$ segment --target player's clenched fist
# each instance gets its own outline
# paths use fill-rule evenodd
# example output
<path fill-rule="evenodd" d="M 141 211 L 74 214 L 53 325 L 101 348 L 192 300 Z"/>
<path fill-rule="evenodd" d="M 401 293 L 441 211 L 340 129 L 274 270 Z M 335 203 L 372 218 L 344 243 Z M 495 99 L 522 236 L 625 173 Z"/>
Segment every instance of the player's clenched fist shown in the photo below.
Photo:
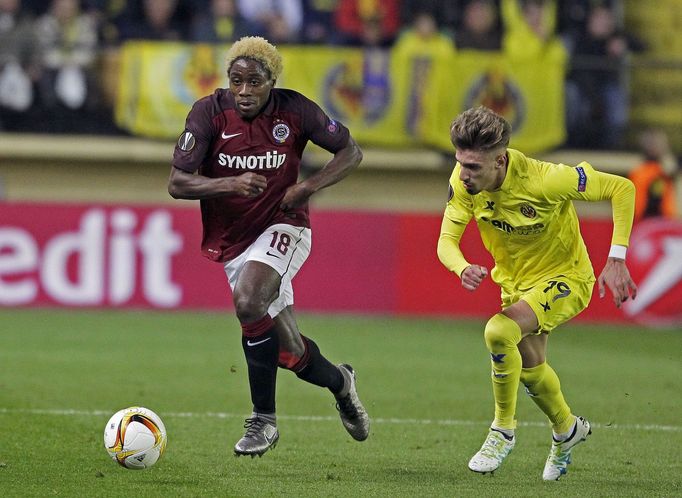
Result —
<path fill-rule="evenodd" d="M 488 273 L 487 268 L 477 265 L 472 264 L 465 269 L 460 276 L 462 285 L 466 290 L 473 291 L 477 289 L 483 280 L 487 277 Z"/>
<path fill-rule="evenodd" d="M 254 197 L 261 194 L 267 186 L 267 181 L 266 177 L 250 172 L 248 172 L 232 178 L 233 182 L 234 194 L 247 197 Z"/>
<path fill-rule="evenodd" d="M 293 185 L 288 188 L 280 205 L 281 210 L 286 210 L 298 207 L 308 200 L 308 199 L 313 192 L 307 188 L 304 182 Z"/>

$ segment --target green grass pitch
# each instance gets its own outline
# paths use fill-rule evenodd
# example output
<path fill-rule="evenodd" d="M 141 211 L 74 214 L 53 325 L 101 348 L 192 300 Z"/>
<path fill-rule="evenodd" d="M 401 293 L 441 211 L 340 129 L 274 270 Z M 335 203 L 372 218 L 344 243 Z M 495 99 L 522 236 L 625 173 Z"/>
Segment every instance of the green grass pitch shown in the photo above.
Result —
<path fill-rule="evenodd" d="M 207 313 L 22 310 L 0 309 L 0 492 L 3 496 L 156 497 L 464 497 L 468 496 L 663 497 L 682 496 L 682 468 L 681 331 L 570 324 L 557 329 L 550 341 L 549 360 L 562 379 L 564 392 L 574 411 L 587 417 L 595 425 L 592 437 L 576 449 L 569 473 L 558 482 L 543 483 L 541 473 L 550 443 L 550 431 L 542 414 L 521 390 L 519 394 L 517 446 L 495 475 L 478 476 L 467 469 L 468 460 L 481 444 L 492 416 L 488 358 L 482 338 L 483 322 L 407 318 L 301 315 L 301 330 L 315 339 L 331 362 L 350 362 L 358 373 L 358 391 L 372 419 L 371 437 L 363 443 L 354 442 L 341 427 L 330 393 L 299 381 L 292 373 L 280 370 L 278 384 L 279 446 L 261 458 L 234 458 L 231 447 L 242 434 L 243 417 L 251 411 L 237 321 L 229 314 Z M 165 422 L 169 437 L 167 451 L 154 468 L 139 472 L 119 468 L 106 454 L 102 440 L 103 425 L 116 410 L 138 404 L 155 410 Z"/>

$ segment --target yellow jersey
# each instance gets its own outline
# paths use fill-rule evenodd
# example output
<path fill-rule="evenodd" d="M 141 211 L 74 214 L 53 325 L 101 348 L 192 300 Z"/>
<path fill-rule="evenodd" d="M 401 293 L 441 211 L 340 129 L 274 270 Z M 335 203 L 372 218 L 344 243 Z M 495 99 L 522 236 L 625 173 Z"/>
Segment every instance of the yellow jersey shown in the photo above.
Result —
<path fill-rule="evenodd" d="M 450 178 L 450 197 L 446 205 L 438 250 L 439 257 L 445 266 L 459 276 L 469 264 L 459 249 L 459 239 L 471 218 L 475 219 L 484 245 L 496 262 L 490 277 L 506 291 L 529 289 L 548 277 L 569 273 L 581 278 L 594 280 L 593 270 L 581 234 L 573 200 L 599 201 L 611 199 L 614 216 L 613 244 L 627 246 L 632 225 L 634 202 L 634 186 L 625 178 L 596 171 L 590 164 L 583 162 L 576 167 L 545 162 L 530 158 L 515 149 L 508 149 L 507 173 L 500 188 L 493 192 L 483 191 L 475 195 L 468 194 L 459 178 L 461 166 L 457 163 Z"/>

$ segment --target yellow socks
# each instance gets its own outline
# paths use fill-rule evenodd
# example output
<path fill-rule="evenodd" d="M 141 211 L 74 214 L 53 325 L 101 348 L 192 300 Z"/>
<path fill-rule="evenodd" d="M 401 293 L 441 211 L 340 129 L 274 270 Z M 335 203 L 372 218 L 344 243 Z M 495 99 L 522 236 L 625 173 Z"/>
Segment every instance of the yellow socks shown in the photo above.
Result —
<path fill-rule="evenodd" d="M 505 430 L 514 430 L 516 426 L 515 414 L 519 381 L 524 384 L 528 393 L 539 408 L 546 414 L 550 421 L 555 434 L 562 434 L 570 431 L 575 419 L 562 394 L 559 379 L 555 372 L 546 362 L 531 368 L 522 368 L 522 359 L 517 345 L 521 340 L 521 330 L 516 322 L 502 314 L 496 314 L 487 323 L 484 335 L 487 347 L 491 354 L 493 392 L 495 401 L 495 418 L 492 427 Z"/>
<path fill-rule="evenodd" d="M 559 434 L 563 434 L 570 430 L 574 421 L 571 411 L 564 398 L 561 391 L 559 379 L 554 370 L 545 362 L 535 367 L 522 369 L 520 380 L 526 387 L 528 393 L 536 404 L 547 416 L 552 424 L 554 433 Z"/>
<path fill-rule="evenodd" d="M 495 401 L 495 419 L 492 426 L 499 429 L 513 430 L 516 426 L 515 413 L 518 389 L 522 368 L 522 360 L 517 345 L 521 340 L 521 330 L 516 322 L 502 314 L 496 314 L 487 322 L 484 335 L 487 347 L 491 354 L 493 392 Z"/>

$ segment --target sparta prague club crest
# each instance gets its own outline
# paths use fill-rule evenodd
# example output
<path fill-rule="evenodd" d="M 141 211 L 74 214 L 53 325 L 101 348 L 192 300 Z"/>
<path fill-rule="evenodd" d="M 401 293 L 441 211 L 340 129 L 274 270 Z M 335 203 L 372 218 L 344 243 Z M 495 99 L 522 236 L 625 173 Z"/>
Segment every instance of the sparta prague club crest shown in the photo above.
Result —
<path fill-rule="evenodd" d="M 280 144 L 285 142 L 290 134 L 290 130 L 288 126 L 284 123 L 279 123 L 274 126 L 272 131 L 272 135 L 275 141 Z"/>

